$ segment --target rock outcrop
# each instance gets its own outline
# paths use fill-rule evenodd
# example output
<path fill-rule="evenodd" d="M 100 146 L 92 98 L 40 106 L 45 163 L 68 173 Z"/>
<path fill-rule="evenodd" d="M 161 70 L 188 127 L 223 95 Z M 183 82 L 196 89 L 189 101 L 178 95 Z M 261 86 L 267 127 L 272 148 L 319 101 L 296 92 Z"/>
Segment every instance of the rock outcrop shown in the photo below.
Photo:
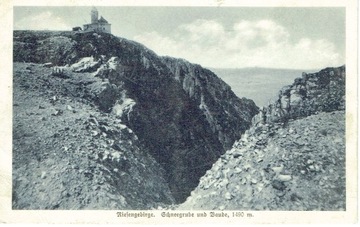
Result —
<path fill-rule="evenodd" d="M 162 58 L 140 44 L 108 34 L 60 32 L 39 32 L 18 31 L 14 32 L 14 61 L 40 63 L 49 66 L 60 66 L 65 67 L 65 72 L 69 70 L 76 77 L 80 77 L 85 73 L 91 74 L 95 78 L 102 80 L 102 85 L 93 87 L 83 82 L 84 98 L 97 106 L 102 113 L 107 113 L 120 119 L 122 123 L 132 130 L 137 137 L 140 143 L 165 170 L 165 178 L 176 201 L 181 203 L 197 185 L 200 178 L 225 151 L 230 148 L 234 141 L 250 126 L 252 118 L 259 110 L 251 100 L 237 98 L 228 86 L 211 72 L 198 65 L 193 65 L 180 59 Z"/>
<path fill-rule="evenodd" d="M 265 115 L 260 114 L 254 117 L 254 125 L 234 144 L 233 148 L 225 153 L 200 180 L 199 186 L 192 193 L 185 203 L 181 204 L 177 209 L 217 209 L 240 210 L 346 210 L 345 149 L 345 66 L 337 68 L 328 68 L 313 74 L 304 74 L 302 79 L 296 79 L 293 85 L 283 88 L 280 92 L 279 98 L 264 109 Z"/>
<path fill-rule="evenodd" d="M 320 112 L 329 112 L 337 110 L 345 110 L 345 66 L 337 68 L 327 68 L 315 73 L 303 73 L 302 78 L 297 78 L 292 85 L 283 87 L 279 92 L 278 96 L 274 102 L 269 104 L 267 107 L 261 109 L 260 114 L 253 119 L 253 123 L 261 122 L 265 123 L 278 122 L 285 122 L 290 119 L 295 119 L 308 116 Z"/>

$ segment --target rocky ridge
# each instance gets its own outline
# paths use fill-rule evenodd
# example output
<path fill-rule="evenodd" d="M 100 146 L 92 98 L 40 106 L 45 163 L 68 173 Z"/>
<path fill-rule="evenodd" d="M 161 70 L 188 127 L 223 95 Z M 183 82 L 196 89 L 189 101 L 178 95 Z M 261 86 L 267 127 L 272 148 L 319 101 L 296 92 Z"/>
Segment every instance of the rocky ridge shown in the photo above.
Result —
<path fill-rule="evenodd" d="M 200 180 L 199 186 L 193 191 L 190 197 L 177 209 L 264 210 L 345 210 L 346 206 L 345 201 L 346 190 L 345 185 L 345 84 L 345 66 L 337 68 L 328 68 L 313 74 L 304 74 L 302 78 L 295 80 L 294 84 L 283 88 L 279 94 L 279 98 L 262 110 L 253 120 L 254 125 L 234 144 L 233 148 L 225 153 Z"/>
<path fill-rule="evenodd" d="M 251 119 L 259 110 L 251 100 L 237 98 L 226 84 L 209 71 L 179 59 L 162 58 L 140 44 L 108 34 L 63 32 L 46 32 L 14 31 L 14 62 L 29 62 L 40 64 L 43 70 L 48 70 L 46 76 L 53 76 L 59 80 L 58 84 L 64 83 L 63 88 L 75 97 L 81 94 L 81 100 L 85 100 L 93 108 L 98 108 L 99 113 L 104 114 L 109 118 L 108 127 L 113 127 L 111 118 L 118 121 L 132 131 L 138 142 L 137 147 L 150 155 L 165 170 L 158 176 L 164 176 L 173 198 L 178 202 L 183 201 L 196 186 L 199 179 L 211 166 L 251 124 Z M 165 195 L 166 200 L 160 202 L 171 204 L 172 199 Z M 158 189 L 168 196 L 166 186 L 158 184 L 160 188 L 164 186 L 164 190 Z M 115 133 L 112 140 L 119 139 L 119 133 Z M 17 122 L 21 123 L 23 118 L 19 117 Z M 102 131 L 97 133 L 93 136 L 102 135 Z M 130 146 L 127 150 L 138 149 Z M 133 207 L 141 207 L 140 203 Z M 22 145 L 17 145 L 21 151 Z M 18 109 L 19 113 L 24 110 Z M 58 90 L 54 85 L 53 89 Z M 119 182 L 124 178 L 120 177 Z"/>

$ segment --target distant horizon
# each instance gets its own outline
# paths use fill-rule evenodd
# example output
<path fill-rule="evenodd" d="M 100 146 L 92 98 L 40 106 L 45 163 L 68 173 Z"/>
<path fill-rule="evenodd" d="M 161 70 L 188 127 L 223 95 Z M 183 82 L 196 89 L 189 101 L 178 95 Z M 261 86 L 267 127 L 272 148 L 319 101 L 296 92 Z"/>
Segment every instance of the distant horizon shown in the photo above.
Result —
<path fill-rule="evenodd" d="M 301 78 L 303 72 L 308 73 L 316 73 L 321 70 L 282 69 L 261 68 L 257 67 L 249 67 L 251 68 L 235 69 L 230 69 L 208 68 L 213 72 L 222 80 L 230 86 L 232 91 L 240 98 L 244 97 L 253 100 L 257 106 L 261 107 L 267 105 L 267 103 L 277 97 L 278 92 L 285 86 L 291 85 L 296 78 Z"/>
<path fill-rule="evenodd" d="M 304 70 L 309 71 L 318 71 L 323 69 L 324 68 L 314 69 L 304 69 L 286 68 L 278 68 L 264 67 L 252 66 L 252 67 L 234 68 L 222 68 L 206 67 L 209 69 L 214 69 L 231 70 L 238 70 L 255 69 L 259 69 L 272 70 L 276 70 L 293 71 L 300 71 Z M 340 66 L 327 66 L 330 67 L 339 67 L 343 65 L 338 65 Z"/>

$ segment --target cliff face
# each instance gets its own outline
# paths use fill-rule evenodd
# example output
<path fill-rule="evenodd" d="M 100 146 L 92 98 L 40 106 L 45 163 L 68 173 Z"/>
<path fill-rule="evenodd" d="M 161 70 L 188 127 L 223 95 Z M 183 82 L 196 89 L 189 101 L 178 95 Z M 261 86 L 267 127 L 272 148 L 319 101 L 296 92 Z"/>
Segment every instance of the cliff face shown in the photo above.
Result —
<path fill-rule="evenodd" d="M 313 74 L 304 74 L 302 78 L 296 79 L 294 84 L 285 87 L 280 91 L 278 99 L 262 110 L 266 114 L 260 113 L 254 117 L 254 125 L 242 135 L 241 139 L 236 142 L 232 148 L 224 154 L 200 180 L 199 186 L 192 193 L 185 203 L 180 205 L 178 209 L 209 209 L 250 210 L 345 210 L 346 206 L 345 149 L 345 66 L 337 68 L 328 68 Z"/>
<path fill-rule="evenodd" d="M 110 114 L 121 120 L 122 124 L 131 129 L 137 137 L 140 143 L 165 170 L 165 178 L 176 201 L 184 201 L 192 189 L 196 187 L 199 179 L 224 152 L 249 126 L 252 118 L 259 110 L 251 100 L 237 98 L 226 84 L 209 71 L 197 65 L 193 65 L 180 59 L 162 58 L 140 44 L 106 34 L 62 32 L 58 33 L 46 32 L 14 32 L 14 61 L 25 61 L 37 63 L 52 63 L 44 65 L 62 66 L 53 68 L 54 72 L 66 77 L 63 72 L 68 70 L 76 77 L 86 73 L 102 80 L 102 85 L 97 87 L 87 86 L 85 90 L 92 89 L 84 98 L 96 104 L 101 112 Z"/>
<path fill-rule="evenodd" d="M 258 109 L 252 100 L 244 98 L 240 99 L 235 96 L 229 85 L 228 85 L 216 76 L 214 73 L 207 69 L 202 68 L 201 66 L 192 64 L 182 59 L 176 59 L 168 57 L 165 57 L 161 59 L 171 71 L 174 78 L 179 82 L 186 93 L 199 107 L 210 126 L 214 134 L 216 134 L 224 149 L 229 149 L 237 138 L 249 128 L 252 117 L 258 113 Z"/>

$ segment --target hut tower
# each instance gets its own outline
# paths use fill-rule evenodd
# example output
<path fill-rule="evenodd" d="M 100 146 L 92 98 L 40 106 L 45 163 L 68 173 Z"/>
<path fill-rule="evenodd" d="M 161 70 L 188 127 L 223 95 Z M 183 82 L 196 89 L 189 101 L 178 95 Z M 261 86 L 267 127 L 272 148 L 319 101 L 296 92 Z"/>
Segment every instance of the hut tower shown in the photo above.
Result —
<path fill-rule="evenodd" d="M 98 32 L 111 33 L 111 24 L 109 24 L 107 20 L 101 16 L 99 20 L 99 15 L 97 9 L 94 7 L 93 7 L 90 14 L 91 14 L 91 23 L 89 24 L 85 24 L 84 27 L 84 32 L 89 32 L 93 31 Z"/>
<path fill-rule="evenodd" d="M 94 24 L 98 22 L 98 12 L 96 8 L 94 6 L 91 11 L 91 23 Z"/>

